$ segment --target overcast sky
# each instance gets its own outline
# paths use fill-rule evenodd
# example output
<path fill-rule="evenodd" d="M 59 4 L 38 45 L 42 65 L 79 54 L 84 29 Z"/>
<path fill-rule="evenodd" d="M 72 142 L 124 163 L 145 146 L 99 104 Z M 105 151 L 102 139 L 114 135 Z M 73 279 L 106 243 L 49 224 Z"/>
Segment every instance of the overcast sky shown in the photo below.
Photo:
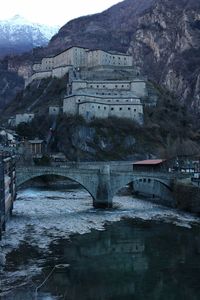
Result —
<path fill-rule="evenodd" d="M 6 19 L 18 14 L 29 20 L 33 22 L 51 25 L 64 25 L 68 21 L 77 17 L 89 14 L 100 12 L 121 1 L 122 0 L 53 0 L 0 0 L 1 7 L 0 10 L 0 19 Z"/>

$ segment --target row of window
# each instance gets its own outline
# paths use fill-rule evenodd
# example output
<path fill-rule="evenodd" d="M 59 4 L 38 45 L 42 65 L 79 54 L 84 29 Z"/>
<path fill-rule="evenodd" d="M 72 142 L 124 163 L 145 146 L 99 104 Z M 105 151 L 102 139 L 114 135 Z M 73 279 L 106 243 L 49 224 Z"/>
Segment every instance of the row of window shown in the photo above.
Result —
<path fill-rule="evenodd" d="M 113 100 L 108 99 L 107 102 L 112 102 L 110 101 L 114 102 L 113 101 L 119 102 L 119 100 L 115 100 L 111 99 Z M 128 100 L 124 100 L 124 102 L 128 102 L 131 101 L 132 103 L 133 99 L 126 99 Z M 81 102 L 80 98 L 79 100 L 78 98 L 78 102 Z M 137 103 L 140 103 L 138 102 L 140 101 L 136 100 Z M 120 99 L 120 101 L 121 101 L 121 100 Z"/>
<path fill-rule="evenodd" d="M 123 107 L 119 107 L 119 109 L 118 108 L 111 107 L 111 109 L 112 111 L 116 109 L 117 110 L 117 109 L 120 111 L 124 109 L 125 110 L 126 108 L 123 108 Z M 107 108 L 106 106 L 104 106 L 104 110 L 106 110 Z M 130 107 L 127 108 L 127 110 L 131 110 L 131 108 Z M 133 109 L 134 112 L 136 112 L 137 111 L 137 109 Z M 101 108 L 101 106 L 98 106 L 98 109 L 100 109 Z M 94 106 L 91 107 L 94 108 Z M 109 109 L 109 108 L 108 108 Z"/>
<path fill-rule="evenodd" d="M 150 177 L 149 179 L 143 178 L 144 179 L 139 179 L 139 182 L 146 182 L 150 183 L 151 181 Z"/>
<path fill-rule="evenodd" d="M 104 85 L 90 85 L 90 88 L 108 88 Z M 121 88 L 119 87 L 123 88 L 125 87 L 129 88 L 130 87 L 128 83 L 127 85 L 115 85 L 115 88 Z"/>

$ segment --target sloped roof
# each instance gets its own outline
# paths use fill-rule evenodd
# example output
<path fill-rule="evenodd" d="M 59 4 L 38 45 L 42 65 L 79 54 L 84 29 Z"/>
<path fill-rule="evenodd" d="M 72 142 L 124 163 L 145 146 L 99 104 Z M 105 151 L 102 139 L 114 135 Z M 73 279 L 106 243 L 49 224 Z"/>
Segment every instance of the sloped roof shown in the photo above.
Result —
<path fill-rule="evenodd" d="M 134 162 L 133 165 L 157 165 L 162 163 L 166 161 L 166 159 L 148 159 L 150 160 L 146 160 L 138 161 Z"/>

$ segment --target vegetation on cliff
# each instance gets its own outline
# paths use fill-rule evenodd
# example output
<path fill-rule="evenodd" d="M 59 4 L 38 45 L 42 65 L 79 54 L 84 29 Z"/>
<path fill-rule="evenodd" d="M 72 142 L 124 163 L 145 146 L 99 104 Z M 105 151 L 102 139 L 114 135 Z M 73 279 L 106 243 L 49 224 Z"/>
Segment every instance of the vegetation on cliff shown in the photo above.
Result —
<path fill-rule="evenodd" d="M 198 154 L 200 147 L 200 131 L 196 128 L 200 126 L 193 119 L 192 115 L 189 111 L 186 106 L 180 104 L 174 95 L 154 83 L 150 83 L 153 85 L 158 97 L 158 102 L 156 107 L 145 107 L 144 112 L 144 125 L 141 126 L 134 122 L 126 119 L 108 118 L 110 119 L 96 119 L 87 123 L 82 117 L 69 116 L 61 114 L 57 118 L 56 128 L 52 133 L 52 137 L 48 146 L 50 151 L 57 152 L 64 152 L 68 160 L 112 160 L 154 157 L 175 157 L 179 155 L 188 156 Z M 18 107 L 10 107 L 4 112 L 17 111 L 32 106 L 34 112 L 36 112 L 36 118 L 29 124 L 21 124 L 17 126 L 17 131 L 20 135 L 29 139 L 38 137 L 46 140 L 55 119 L 47 114 L 47 108 L 49 104 L 61 104 L 61 95 L 66 92 L 66 77 L 61 80 L 53 79 L 42 80 L 40 83 L 34 83 L 27 88 L 19 100 Z M 36 84 L 40 86 L 39 90 L 34 89 Z"/>

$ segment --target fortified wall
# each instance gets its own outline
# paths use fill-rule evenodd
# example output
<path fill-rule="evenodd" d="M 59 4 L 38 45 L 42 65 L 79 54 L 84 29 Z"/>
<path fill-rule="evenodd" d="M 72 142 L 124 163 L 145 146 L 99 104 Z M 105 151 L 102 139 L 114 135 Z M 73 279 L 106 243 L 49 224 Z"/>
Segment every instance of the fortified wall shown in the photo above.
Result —
<path fill-rule="evenodd" d="M 83 116 L 86 120 L 90 120 L 94 118 L 106 118 L 114 116 L 120 118 L 126 118 L 134 120 L 142 125 L 143 121 L 143 105 L 141 102 L 140 98 L 146 96 L 146 85 L 144 81 L 137 80 L 133 81 L 116 81 L 111 80 L 103 81 L 94 81 L 76 80 L 72 81 L 70 89 L 70 94 L 64 98 L 63 105 L 63 113 L 75 115 L 75 114 Z"/>
<path fill-rule="evenodd" d="M 46 78 L 52 76 L 60 78 L 61 77 L 68 73 L 70 69 L 77 69 L 85 67 L 90 68 L 99 66 L 122 67 L 132 67 L 133 63 L 132 57 L 128 55 L 124 54 L 117 54 L 106 52 L 102 50 L 96 49 L 98 50 L 90 50 L 85 48 L 77 47 L 71 47 L 58 54 L 57 55 L 43 58 L 40 62 L 35 63 L 32 68 L 32 73 L 33 73 L 30 77 L 25 80 L 25 87 L 29 84 L 35 79 L 39 79 Z"/>
<path fill-rule="evenodd" d="M 68 73 L 68 82 L 66 82 L 67 93 L 64 98 L 62 110 L 64 114 L 80 115 L 87 120 L 98 118 L 103 118 L 114 117 L 131 119 L 141 124 L 143 123 L 143 113 L 144 99 L 148 99 L 147 79 L 140 77 L 138 73 L 133 66 L 133 60 L 132 56 L 120 53 L 112 53 L 97 49 L 93 50 L 79 47 L 72 47 L 54 56 L 46 57 L 33 65 L 33 73 L 26 81 L 26 86 L 36 79 L 41 79 L 49 77 L 55 77 L 60 78 Z M 147 105 L 151 105 L 151 101 L 147 101 Z"/>

